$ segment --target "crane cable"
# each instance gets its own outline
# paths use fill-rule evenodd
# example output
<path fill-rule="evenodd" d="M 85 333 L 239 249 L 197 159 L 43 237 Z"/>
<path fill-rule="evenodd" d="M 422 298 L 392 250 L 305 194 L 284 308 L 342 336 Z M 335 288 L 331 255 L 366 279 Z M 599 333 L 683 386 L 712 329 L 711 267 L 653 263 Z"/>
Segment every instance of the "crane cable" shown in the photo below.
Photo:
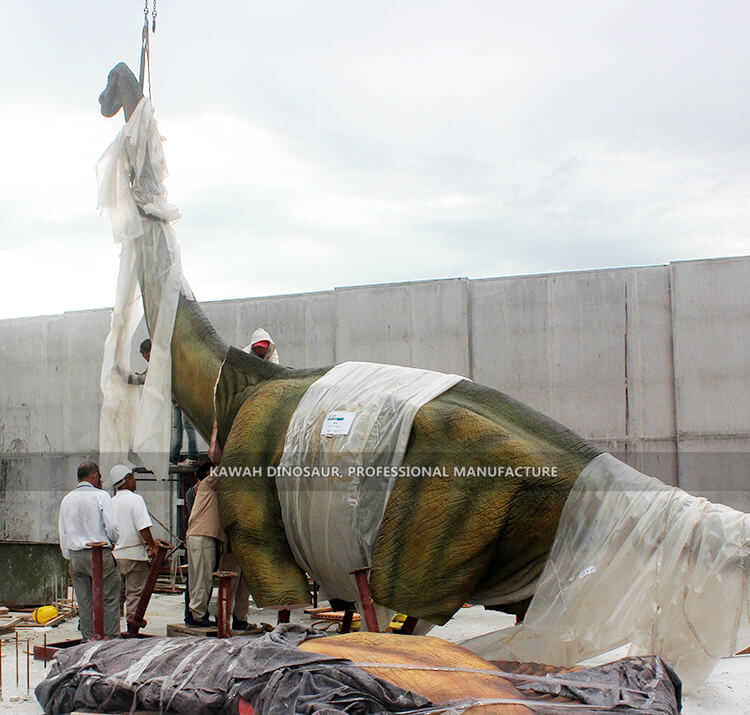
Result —
<path fill-rule="evenodd" d="M 149 21 L 149 1 L 145 0 L 144 7 L 144 23 L 142 32 L 139 77 L 139 83 L 142 93 L 144 89 L 145 75 L 148 74 L 149 99 L 152 99 L 152 89 L 150 59 L 150 44 Z M 156 24 L 157 10 L 156 6 L 157 0 L 153 0 L 151 16 L 151 34 L 155 33 L 156 29 Z"/>

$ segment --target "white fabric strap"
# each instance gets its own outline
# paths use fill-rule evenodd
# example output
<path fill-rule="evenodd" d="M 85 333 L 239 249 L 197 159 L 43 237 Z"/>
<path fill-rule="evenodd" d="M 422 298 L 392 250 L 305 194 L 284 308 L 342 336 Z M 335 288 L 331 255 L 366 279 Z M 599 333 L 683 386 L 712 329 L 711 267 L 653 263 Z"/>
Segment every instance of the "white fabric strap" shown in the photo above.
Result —
<path fill-rule="evenodd" d="M 420 407 L 466 378 L 424 370 L 362 362 L 348 362 L 336 366 L 314 383 L 305 393 L 291 419 L 276 481 L 287 538 L 296 560 L 319 584 L 328 597 L 357 600 L 358 594 L 351 570 L 370 565 L 373 546 L 396 478 L 396 470 L 402 464 L 414 418 Z M 335 423 L 338 418 L 344 429 L 350 423 L 347 433 L 328 437 L 321 434 L 326 421 Z M 305 468 L 310 476 L 285 476 L 284 471 Z M 370 467 L 376 470 L 374 477 L 357 473 L 357 467 Z M 340 477 L 331 475 L 332 467 L 338 468 Z"/>

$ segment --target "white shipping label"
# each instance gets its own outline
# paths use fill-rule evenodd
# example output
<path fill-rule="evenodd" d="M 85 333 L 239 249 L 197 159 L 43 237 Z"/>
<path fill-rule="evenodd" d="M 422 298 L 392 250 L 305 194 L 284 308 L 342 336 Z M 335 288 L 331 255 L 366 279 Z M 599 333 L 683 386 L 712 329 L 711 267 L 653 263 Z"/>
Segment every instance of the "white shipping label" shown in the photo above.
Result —
<path fill-rule="evenodd" d="M 355 412 L 339 411 L 333 411 L 326 414 L 321 431 L 321 436 L 326 436 L 347 435 L 349 432 L 356 414 Z"/>

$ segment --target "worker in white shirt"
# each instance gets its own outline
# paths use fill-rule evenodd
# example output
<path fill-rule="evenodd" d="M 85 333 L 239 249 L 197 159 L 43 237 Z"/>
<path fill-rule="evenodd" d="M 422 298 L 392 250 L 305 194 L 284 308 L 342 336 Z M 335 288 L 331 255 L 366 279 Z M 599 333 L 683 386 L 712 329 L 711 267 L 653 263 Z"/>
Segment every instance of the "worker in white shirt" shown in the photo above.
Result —
<path fill-rule="evenodd" d="M 60 505 L 58 525 L 60 546 L 63 556 L 71 562 L 72 583 L 79 606 L 79 628 L 84 641 L 93 637 L 92 586 L 92 550 L 88 543 L 104 543 L 108 545 L 102 549 L 104 632 L 105 638 L 118 638 L 120 634 L 120 574 L 112 554 L 112 549 L 118 538 L 116 519 L 110 496 L 102 489 L 102 480 L 98 465 L 93 462 L 83 462 L 78 468 L 78 486 L 64 497 Z"/>
<path fill-rule="evenodd" d="M 119 535 L 114 554 L 120 573 L 125 585 L 126 612 L 129 619 L 135 615 L 136 608 L 147 579 L 149 571 L 148 559 L 154 555 L 156 547 L 151 531 L 152 522 L 143 497 L 136 493 L 136 479 L 131 468 L 125 465 L 119 464 L 113 467 L 110 474 L 112 484 L 117 493 L 112 499 Z"/>

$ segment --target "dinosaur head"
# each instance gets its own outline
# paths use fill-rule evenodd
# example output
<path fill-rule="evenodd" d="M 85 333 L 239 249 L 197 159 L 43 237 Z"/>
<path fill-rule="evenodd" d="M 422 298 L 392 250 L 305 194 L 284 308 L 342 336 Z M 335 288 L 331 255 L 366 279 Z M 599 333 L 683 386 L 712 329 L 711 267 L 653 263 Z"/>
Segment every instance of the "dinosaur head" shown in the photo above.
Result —
<path fill-rule="evenodd" d="M 109 72 L 106 86 L 99 97 L 100 108 L 103 116 L 112 117 L 116 115 L 120 108 L 124 109 L 126 122 L 143 95 L 137 79 L 126 63 L 120 62 Z"/>

